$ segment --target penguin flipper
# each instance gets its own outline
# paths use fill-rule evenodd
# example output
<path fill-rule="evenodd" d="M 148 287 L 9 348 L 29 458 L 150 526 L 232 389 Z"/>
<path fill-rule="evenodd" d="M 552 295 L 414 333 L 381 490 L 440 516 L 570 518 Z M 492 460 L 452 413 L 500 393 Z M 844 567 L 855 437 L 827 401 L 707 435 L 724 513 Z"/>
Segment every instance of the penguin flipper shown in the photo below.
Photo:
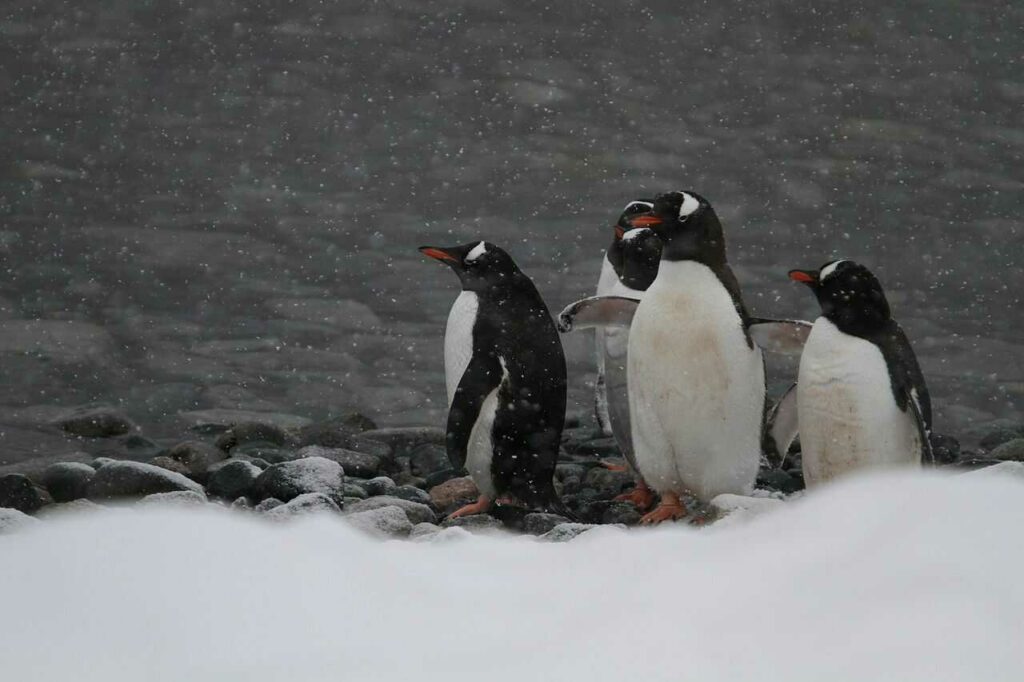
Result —
<path fill-rule="evenodd" d="M 629 327 L 640 300 L 631 298 L 615 296 L 595 296 L 580 300 L 567 306 L 558 316 L 558 328 L 562 333 L 582 329 L 604 327 Z"/>
<path fill-rule="evenodd" d="M 792 443 L 795 439 L 799 431 L 799 418 L 797 406 L 797 384 L 793 383 L 773 406 L 766 419 L 766 434 L 768 442 L 764 446 L 770 464 L 778 468 L 782 466 Z"/>
<path fill-rule="evenodd" d="M 808 322 L 799 320 L 778 320 L 763 318 L 751 318 L 748 324 L 748 330 L 751 337 L 760 348 L 766 351 L 789 355 L 796 355 L 800 354 L 812 328 L 812 324 Z"/>
<path fill-rule="evenodd" d="M 448 416 L 446 432 L 446 450 L 452 467 L 458 470 L 465 466 L 470 438 L 484 401 L 491 391 L 497 388 L 502 380 L 503 370 L 497 357 L 492 354 L 483 354 L 477 353 L 471 359 L 454 394 Z"/>
<path fill-rule="evenodd" d="M 930 440 L 930 430 L 927 423 L 920 403 L 914 391 L 907 391 L 907 401 L 910 415 L 914 420 L 921 446 L 921 464 L 934 465 L 935 459 Z"/>

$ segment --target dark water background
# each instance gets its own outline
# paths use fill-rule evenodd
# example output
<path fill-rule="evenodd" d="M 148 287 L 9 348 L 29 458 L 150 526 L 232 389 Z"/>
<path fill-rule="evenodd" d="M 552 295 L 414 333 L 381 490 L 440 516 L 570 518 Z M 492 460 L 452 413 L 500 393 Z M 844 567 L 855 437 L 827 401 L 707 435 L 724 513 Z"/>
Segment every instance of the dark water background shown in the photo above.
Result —
<path fill-rule="evenodd" d="M 119 404 L 154 437 L 179 434 L 178 411 L 220 407 L 288 412 L 317 418 L 358 408 L 387 425 L 440 422 L 445 410 L 441 347 L 445 315 L 457 288 L 451 273 L 418 255 L 415 246 L 487 239 L 507 247 L 555 309 L 592 291 L 612 221 L 629 198 L 682 187 L 697 190 L 714 202 L 726 226 L 731 255 L 753 313 L 766 316 L 814 316 L 817 305 L 785 272 L 843 256 L 874 268 L 917 349 L 936 403 L 936 430 L 968 436 L 997 419 L 1024 419 L 1024 327 L 1021 316 L 1024 185 L 1024 5 L 993 2 L 648 2 L 555 3 L 511 2 L 179 2 L 10 0 L 0 10 L 0 411 L 2 461 L 59 445 L 34 431 L 60 405 Z M 589 338 L 569 338 L 573 411 L 588 410 Z"/>

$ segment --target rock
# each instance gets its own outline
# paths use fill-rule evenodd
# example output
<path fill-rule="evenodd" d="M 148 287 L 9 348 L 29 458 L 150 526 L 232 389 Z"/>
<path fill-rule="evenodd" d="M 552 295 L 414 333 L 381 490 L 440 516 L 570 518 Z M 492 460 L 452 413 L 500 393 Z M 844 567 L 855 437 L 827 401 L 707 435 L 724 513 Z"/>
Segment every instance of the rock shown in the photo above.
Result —
<path fill-rule="evenodd" d="M 390 494 L 395 497 L 422 504 L 428 505 L 432 504 L 432 498 L 427 492 L 417 487 L 406 485 L 397 486 Z"/>
<path fill-rule="evenodd" d="M 262 471 L 259 467 L 247 461 L 236 459 L 230 459 L 216 465 L 210 470 L 207 481 L 207 491 L 210 495 L 225 499 L 232 499 L 249 494 Z"/>
<path fill-rule="evenodd" d="M 69 502 L 53 504 L 43 508 L 36 515 L 42 517 L 61 516 L 69 514 L 76 514 L 86 512 L 100 511 L 107 508 L 87 499 L 81 498 Z"/>
<path fill-rule="evenodd" d="M 60 462 L 51 465 L 44 470 L 41 481 L 52 497 L 57 502 L 68 502 L 82 498 L 86 496 L 88 483 L 95 474 L 95 469 L 87 464 L 78 462 Z"/>
<path fill-rule="evenodd" d="M 379 476 L 366 481 L 364 488 L 368 496 L 388 495 L 397 487 L 394 481 L 388 477 L 384 476 Z"/>
<path fill-rule="evenodd" d="M 982 450 L 991 451 L 1005 443 L 1019 438 L 1024 437 L 1024 429 L 1012 426 L 1002 426 L 995 429 L 988 431 L 985 436 L 981 439 L 979 444 Z"/>
<path fill-rule="evenodd" d="M 301 428 L 297 434 L 297 441 L 299 446 L 316 445 L 333 448 L 349 448 L 352 440 L 361 430 L 350 424 L 346 423 L 344 419 L 333 419 L 314 423 Z"/>
<path fill-rule="evenodd" d="M 203 494 L 203 488 L 197 483 L 180 474 L 149 464 L 126 461 L 111 461 L 98 468 L 87 488 L 87 497 L 92 500 L 99 500 L 123 497 L 140 497 L 154 493 L 180 491 L 192 491 Z"/>
<path fill-rule="evenodd" d="M 190 429 L 202 433 L 220 433 L 238 424 L 250 422 L 275 425 L 285 430 L 297 430 L 312 423 L 310 419 L 294 415 L 279 413 L 224 409 L 203 410 L 179 412 L 178 416 Z"/>
<path fill-rule="evenodd" d="M 362 437 L 380 441 L 390 445 L 396 457 L 407 457 L 416 446 L 426 443 L 431 443 L 444 446 L 446 435 L 445 430 L 438 427 L 395 427 L 370 430 L 361 433 Z"/>
<path fill-rule="evenodd" d="M 33 518 L 14 508 L 8 508 L 0 507 L 0 535 L 24 529 L 38 523 L 38 519 Z"/>
<path fill-rule="evenodd" d="M 568 522 L 557 525 L 538 539 L 549 542 L 567 542 L 598 526 L 590 524 Z"/>
<path fill-rule="evenodd" d="M 450 469 L 450 463 L 444 446 L 431 443 L 425 443 L 416 447 L 410 452 L 409 463 L 411 472 L 415 475 L 425 477 L 438 471 Z"/>
<path fill-rule="evenodd" d="M 352 438 L 347 449 L 354 450 L 362 453 L 374 455 L 386 460 L 392 459 L 394 451 L 392 447 L 388 443 L 378 440 L 367 438 L 361 435 L 357 435 Z"/>
<path fill-rule="evenodd" d="M 632 476 L 628 471 L 613 471 L 601 466 L 594 466 L 588 471 L 583 482 L 584 486 L 597 490 L 600 497 L 605 499 L 614 497 L 635 484 Z"/>
<path fill-rule="evenodd" d="M 296 459 L 318 457 L 334 461 L 341 465 L 346 474 L 361 478 L 372 478 L 378 475 L 382 464 L 381 458 L 374 455 L 341 448 L 329 448 L 317 445 L 312 445 L 301 448 L 296 454 Z"/>
<path fill-rule="evenodd" d="M 413 540 L 429 538 L 441 531 L 441 527 L 431 523 L 420 523 L 413 526 L 409 534 L 409 538 Z"/>
<path fill-rule="evenodd" d="M 932 433 L 929 438 L 935 460 L 935 464 L 940 465 L 950 464 L 955 462 L 960 458 L 961 449 L 959 441 L 954 437 L 945 435 Z"/>
<path fill-rule="evenodd" d="M 266 498 L 254 507 L 254 510 L 258 512 L 267 512 L 284 504 L 282 501 L 275 498 Z"/>
<path fill-rule="evenodd" d="M 351 498 L 356 500 L 365 499 L 369 496 L 368 495 L 364 487 L 350 482 L 346 482 L 343 487 L 344 498 L 347 500 Z"/>
<path fill-rule="evenodd" d="M 397 537 L 407 537 L 410 533 L 413 526 L 404 510 L 396 506 L 387 506 L 348 514 L 344 517 L 348 523 L 365 532 L 375 535 Z"/>
<path fill-rule="evenodd" d="M 232 458 L 244 458 L 259 466 L 259 462 L 264 462 L 264 467 L 274 464 L 294 460 L 298 457 L 295 450 L 280 447 L 265 441 L 255 441 L 234 447 L 230 452 Z"/>
<path fill-rule="evenodd" d="M 268 443 L 274 446 L 284 446 L 288 441 L 288 436 L 284 429 L 277 424 L 252 421 L 236 424 L 219 435 L 215 441 L 215 446 L 226 453 L 236 446 L 254 442 Z"/>
<path fill-rule="evenodd" d="M 1004 442 L 996 447 L 989 453 L 989 457 L 998 460 L 1024 462 L 1024 438 L 1015 438 L 1015 439 Z"/>
<path fill-rule="evenodd" d="M 464 475 L 464 471 L 448 468 L 433 473 L 425 477 L 424 482 L 424 489 L 429 490 L 446 482 L 455 478 L 459 478 Z"/>
<path fill-rule="evenodd" d="M 429 494 L 436 509 L 445 510 L 457 503 L 468 503 L 476 500 L 480 493 L 475 483 L 468 476 L 452 479 L 430 489 Z"/>
<path fill-rule="evenodd" d="M 443 529 L 454 528 L 459 528 L 471 532 L 492 532 L 504 530 L 504 526 L 498 519 L 486 514 L 475 514 L 473 515 L 451 518 L 447 518 L 442 521 L 441 526 Z"/>
<path fill-rule="evenodd" d="M 241 510 L 248 511 L 253 509 L 253 505 L 251 500 L 247 497 L 243 496 L 237 498 L 231 503 L 230 508 L 234 510 Z"/>
<path fill-rule="evenodd" d="M 542 535 L 550 531 L 560 524 L 569 523 L 570 521 L 564 517 L 556 514 L 536 512 L 525 515 L 523 522 L 523 529 L 527 534 L 538 535 Z"/>
<path fill-rule="evenodd" d="M 298 495 L 286 503 L 278 505 L 266 512 L 267 517 L 274 519 L 282 519 L 314 513 L 332 512 L 337 513 L 341 511 L 339 504 L 328 495 L 316 492 Z"/>
<path fill-rule="evenodd" d="M 621 453 L 613 437 L 603 437 L 576 443 L 570 442 L 566 444 L 566 451 L 574 454 L 603 456 L 621 456 Z M 574 446 L 570 448 L 570 443 Z"/>
<path fill-rule="evenodd" d="M 601 515 L 601 522 L 604 524 L 618 524 L 626 526 L 632 526 L 638 524 L 643 515 L 636 506 L 628 502 L 611 502 Z"/>
<path fill-rule="evenodd" d="M 434 523 L 437 517 L 431 508 L 426 505 L 387 495 L 374 497 L 352 504 L 349 511 L 353 513 L 390 506 L 397 506 L 405 512 L 410 522 L 414 523 L 429 522 Z"/>
<path fill-rule="evenodd" d="M 0 508 L 11 508 L 27 514 L 34 513 L 46 505 L 54 502 L 47 492 L 33 483 L 28 477 L 21 474 L 7 474 L 0 477 Z"/>
<path fill-rule="evenodd" d="M 207 499 L 204 494 L 194 491 L 175 491 L 173 492 L 157 493 L 145 496 L 137 503 L 140 505 L 155 506 L 193 507 L 207 504 Z"/>
<path fill-rule="evenodd" d="M 66 415 L 56 420 L 55 424 L 67 433 L 71 435 L 83 437 L 105 437 L 122 435 L 137 429 L 136 425 L 122 412 L 109 407 L 88 407 L 77 409 Z"/>
<path fill-rule="evenodd" d="M 167 452 L 166 456 L 181 463 L 186 467 L 188 474 L 202 480 L 206 478 L 209 468 L 213 465 L 226 459 L 225 451 L 201 441 L 184 441 L 175 445 Z"/>
<path fill-rule="evenodd" d="M 188 476 L 190 472 L 188 466 L 177 460 L 171 458 L 165 455 L 161 455 L 152 458 L 149 462 L 152 465 L 184 476 Z"/>
<path fill-rule="evenodd" d="M 352 427 L 361 432 L 376 429 L 377 425 L 372 419 L 358 412 L 354 412 L 347 414 L 341 418 L 341 423 Z"/>
<path fill-rule="evenodd" d="M 791 494 L 803 489 L 803 484 L 785 471 L 780 469 L 763 469 L 759 471 L 755 486 L 758 488 L 781 492 L 784 494 Z"/>
<path fill-rule="evenodd" d="M 426 480 L 420 477 L 414 475 L 408 471 L 401 471 L 394 475 L 395 482 L 400 486 L 405 486 L 419 488 L 426 488 Z"/>
<path fill-rule="evenodd" d="M 309 493 L 323 493 L 339 504 L 343 504 L 344 492 L 344 470 L 337 462 L 320 457 L 309 457 L 272 465 L 260 474 L 253 487 L 254 495 L 259 499 L 273 497 L 287 502 L 301 495 Z"/>

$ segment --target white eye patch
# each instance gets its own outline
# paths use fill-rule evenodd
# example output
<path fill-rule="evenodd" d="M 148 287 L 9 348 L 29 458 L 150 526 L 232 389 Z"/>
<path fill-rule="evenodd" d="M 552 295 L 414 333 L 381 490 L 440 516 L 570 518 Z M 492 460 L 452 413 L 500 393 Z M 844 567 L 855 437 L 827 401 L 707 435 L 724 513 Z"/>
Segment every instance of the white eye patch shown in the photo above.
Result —
<path fill-rule="evenodd" d="M 631 241 L 640 237 L 643 233 L 652 231 L 647 228 L 637 228 L 626 231 L 621 238 L 622 242 L 627 242 Z"/>
<path fill-rule="evenodd" d="M 823 281 L 832 274 L 833 274 L 839 264 L 847 261 L 845 260 L 838 260 L 829 264 L 822 268 L 819 274 L 819 281 Z"/>
<path fill-rule="evenodd" d="M 653 207 L 653 203 L 641 201 L 631 201 L 623 210 L 624 213 L 638 207 L 645 209 L 645 211 L 650 211 Z"/>
<path fill-rule="evenodd" d="M 485 242 L 481 241 L 467 254 L 466 258 L 466 262 L 472 262 L 476 260 L 486 253 Z"/>
<path fill-rule="evenodd" d="M 681 192 L 683 199 L 679 212 L 679 219 L 683 219 L 689 216 L 699 208 L 700 204 L 696 198 L 685 192 Z"/>

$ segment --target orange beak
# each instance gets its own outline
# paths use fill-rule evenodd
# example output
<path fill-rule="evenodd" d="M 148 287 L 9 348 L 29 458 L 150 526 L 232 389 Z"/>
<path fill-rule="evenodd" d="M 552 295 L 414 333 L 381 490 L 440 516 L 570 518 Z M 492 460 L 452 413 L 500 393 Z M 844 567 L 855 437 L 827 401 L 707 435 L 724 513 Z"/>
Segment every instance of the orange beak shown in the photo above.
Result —
<path fill-rule="evenodd" d="M 629 222 L 632 227 L 649 227 L 662 224 L 663 222 L 661 218 L 653 215 L 642 215 L 631 219 Z"/>
<path fill-rule="evenodd" d="M 817 280 L 815 274 L 800 270 L 791 270 L 788 274 L 791 280 L 807 284 L 814 284 Z"/>
<path fill-rule="evenodd" d="M 420 247 L 418 251 L 429 257 L 442 261 L 451 261 L 456 262 L 458 259 L 444 250 L 433 247 Z"/>
<path fill-rule="evenodd" d="M 618 225 L 614 225 L 615 234 L 617 239 L 621 239 L 625 233 L 625 229 Z"/>

